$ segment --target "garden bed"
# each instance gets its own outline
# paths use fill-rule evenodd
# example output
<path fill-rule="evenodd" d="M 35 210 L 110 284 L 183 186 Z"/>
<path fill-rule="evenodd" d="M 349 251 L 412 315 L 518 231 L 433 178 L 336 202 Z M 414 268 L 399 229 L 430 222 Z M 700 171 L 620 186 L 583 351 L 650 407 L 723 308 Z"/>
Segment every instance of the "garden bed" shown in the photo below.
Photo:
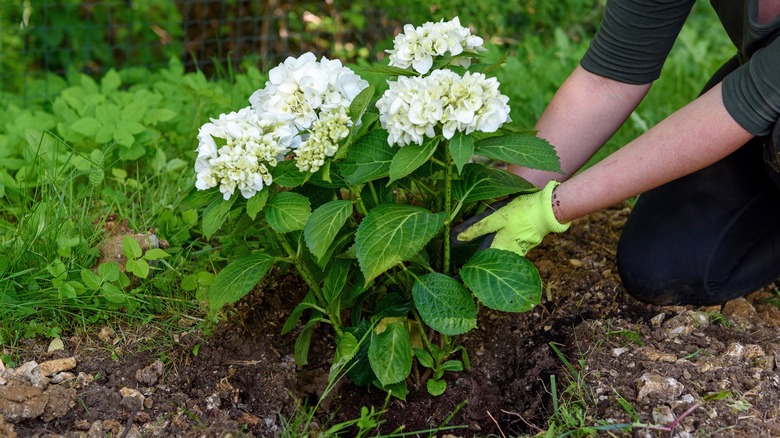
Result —
<path fill-rule="evenodd" d="M 407 400 L 389 399 L 379 424 L 370 434 L 429 430 L 453 425 L 460 428 L 437 432 L 463 436 L 515 436 L 574 431 L 633 436 L 780 436 L 780 313 L 774 288 L 720 306 L 707 308 L 650 306 L 632 299 L 623 291 L 615 267 L 615 246 L 629 208 L 615 207 L 577 221 L 566 234 L 550 236 L 527 256 L 538 267 L 544 282 L 543 303 L 530 313 L 510 314 L 482 309 L 477 328 L 460 338 L 470 354 L 471 370 L 447 374 L 448 388 L 443 396 L 431 397 L 413 370 Z M 172 336 L 151 326 L 132 329 L 104 328 L 99 334 L 65 337 L 64 348 L 46 354 L 47 344 L 30 341 L 19 346 L 17 368 L 0 371 L 0 436 L 226 436 L 273 436 L 291 432 L 309 409 L 321 401 L 307 432 L 314 432 L 361 416 L 361 407 L 384 408 L 385 392 L 341 382 L 323 400 L 334 342 L 324 326 L 315 334 L 309 365 L 297 368 L 293 359 L 295 333 L 280 336 L 281 325 L 306 291 L 300 279 L 275 272 L 229 311 L 230 319 L 220 324 L 210 336 L 188 328 L 194 321 L 181 320 L 182 332 Z M 62 374 L 51 373 L 34 382 L 37 368 L 23 363 L 34 360 L 39 364 L 65 358 Z M 344 436 L 357 435 L 354 426 Z"/>

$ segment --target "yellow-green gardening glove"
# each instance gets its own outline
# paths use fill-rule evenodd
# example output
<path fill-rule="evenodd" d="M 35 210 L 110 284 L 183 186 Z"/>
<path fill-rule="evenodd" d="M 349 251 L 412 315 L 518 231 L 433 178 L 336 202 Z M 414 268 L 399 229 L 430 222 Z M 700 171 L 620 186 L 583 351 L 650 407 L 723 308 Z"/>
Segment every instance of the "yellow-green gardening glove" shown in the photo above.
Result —
<path fill-rule="evenodd" d="M 454 243 L 464 243 L 482 236 L 487 236 L 481 247 L 489 246 L 498 249 L 508 250 L 523 256 L 531 249 L 540 243 L 545 236 L 552 232 L 563 232 L 569 228 L 570 223 L 562 224 L 555 218 L 552 207 L 552 192 L 559 183 L 551 180 L 541 191 L 518 196 L 502 206 L 498 203 L 490 206 L 485 212 L 470 219 L 453 228 Z"/>

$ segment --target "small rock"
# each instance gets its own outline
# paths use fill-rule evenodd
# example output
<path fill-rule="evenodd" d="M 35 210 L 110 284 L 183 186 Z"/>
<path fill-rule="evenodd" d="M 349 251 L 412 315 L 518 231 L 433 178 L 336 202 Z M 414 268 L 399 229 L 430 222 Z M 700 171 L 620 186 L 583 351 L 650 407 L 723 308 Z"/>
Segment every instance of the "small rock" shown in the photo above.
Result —
<path fill-rule="evenodd" d="M 218 394 L 212 394 L 212 395 L 208 397 L 206 401 L 207 401 L 206 409 L 209 410 L 213 410 L 218 409 L 221 405 L 221 400 Z"/>
<path fill-rule="evenodd" d="M 655 362 L 662 362 L 673 363 L 677 361 L 676 355 L 662 352 L 654 348 L 650 347 L 642 347 L 638 350 L 649 360 Z"/>
<path fill-rule="evenodd" d="M 666 314 L 665 313 L 661 313 L 651 318 L 650 322 L 653 327 L 660 327 L 664 320 L 666 316 Z"/>
<path fill-rule="evenodd" d="M 759 303 L 754 305 L 755 308 L 760 319 L 766 324 L 771 327 L 780 328 L 780 308 L 772 304 L 768 303 Z"/>
<path fill-rule="evenodd" d="M 13 425 L 6 422 L 6 419 L 0 414 L 0 436 L 8 438 L 17 438 L 17 434 Z M 0 373 L 2 370 L 0 368 Z"/>
<path fill-rule="evenodd" d="M 48 402 L 48 395 L 42 389 L 27 384 L 14 381 L 10 381 L 3 389 L 0 393 L 0 416 L 13 423 L 26 419 L 36 418 L 43 414 Z"/>
<path fill-rule="evenodd" d="M 583 262 L 581 260 L 575 259 L 570 259 L 569 261 L 570 265 L 576 268 L 582 267 L 583 266 Z"/>
<path fill-rule="evenodd" d="M 73 357 L 68 357 L 70 358 L 58 359 L 47 361 L 42 363 L 38 366 L 41 374 L 47 377 L 60 372 L 69 370 L 75 368 L 76 364 L 76 359 Z"/>
<path fill-rule="evenodd" d="M 655 373 L 646 373 L 636 380 L 638 392 L 637 400 L 641 402 L 651 399 L 662 401 L 670 401 L 675 399 L 681 395 L 684 389 L 683 385 L 675 379 L 670 377 L 665 377 Z"/>
<path fill-rule="evenodd" d="M 47 422 L 49 422 L 55 419 L 64 417 L 75 405 L 77 394 L 76 390 L 72 388 L 67 388 L 63 386 L 55 385 L 50 387 L 44 392 L 48 397 L 48 402 L 42 415 L 42 419 Z"/>
<path fill-rule="evenodd" d="M 60 384 L 67 381 L 76 379 L 76 375 L 70 372 L 62 372 L 55 374 L 52 378 L 50 384 Z"/>
<path fill-rule="evenodd" d="M 756 309 L 744 298 L 738 298 L 725 303 L 721 312 L 732 324 L 741 329 L 748 329 L 754 326 L 754 321 L 757 317 Z"/>
<path fill-rule="evenodd" d="M 628 348 L 622 347 L 620 348 L 614 348 L 611 353 L 613 357 L 618 357 L 629 350 Z"/>
<path fill-rule="evenodd" d="M 687 311 L 678 315 L 677 315 L 663 323 L 663 331 L 667 338 L 675 338 L 679 336 L 686 336 L 690 334 L 696 329 L 709 326 L 709 318 L 707 314 L 697 311 Z"/>
<path fill-rule="evenodd" d="M 658 405 L 652 409 L 652 417 L 655 424 L 666 425 L 670 424 L 675 421 L 675 416 L 670 407 L 665 405 Z"/>
<path fill-rule="evenodd" d="M 142 369 L 137 371 L 135 375 L 135 379 L 139 382 L 147 386 L 152 386 L 157 383 L 157 382 L 162 375 L 164 366 L 162 362 L 157 360 L 148 366 Z"/>
<path fill-rule="evenodd" d="M 27 383 L 37 388 L 42 389 L 48 385 L 49 379 L 42 374 L 37 362 L 31 361 L 23 364 L 6 376 L 7 380 L 14 380 L 21 383 Z"/>

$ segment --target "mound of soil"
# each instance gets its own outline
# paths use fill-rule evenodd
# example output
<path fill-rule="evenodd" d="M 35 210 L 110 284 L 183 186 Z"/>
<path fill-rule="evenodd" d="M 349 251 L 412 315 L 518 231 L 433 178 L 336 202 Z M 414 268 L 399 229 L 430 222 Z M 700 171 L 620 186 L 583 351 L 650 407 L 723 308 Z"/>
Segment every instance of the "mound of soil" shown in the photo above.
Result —
<path fill-rule="evenodd" d="M 530 313 L 510 314 L 481 309 L 477 328 L 459 339 L 469 352 L 472 369 L 447 375 L 448 390 L 440 397 L 429 396 L 423 382 L 412 381 L 407 400 L 387 399 L 384 392 L 341 381 L 321 403 L 306 431 L 313 435 L 335 424 L 361 417 L 361 408 L 386 409 L 372 434 L 423 431 L 447 425 L 459 427 L 445 432 L 457 436 L 533 436 L 544 432 L 623 436 L 780 436 L 780 302 L 775 286 L 748 297 L 710 308 L 648 306 L 625 294 L 615 270 L 615 245 L 629 210 L 619 205 L 577 221 L 566 234 L 550 236 L 527 256 L 539 269 L 546 286 L 542 304 Z M 168 340 L 153 328 L 116 333 L 107 328 L 97 337 L 75 336 L 65 340 L 64 348 L 47 354 L 44 344 L 24 345 L 23 360 L 37 361 L 0 371 L 0 436 L 82 437 L 113 436 L 279 436 L 286 422 L 300 419 L 305 406 L 316 406 L 326 387 L 333 341 L 325 326 L 315 334 L 309 365 L 299 369 L 293 361 L 295 334 L 279 335 L 282 323 L 306 290 L 298 278 L 277 274 L 235 306 L 231 317 L 207 337 L 196 331 L 185 331 Z M 54 360 L 67 361 L 69 369 L 50 371 Z M 351 427 L 342 436 L 355 436 L 358 429 Z"/>

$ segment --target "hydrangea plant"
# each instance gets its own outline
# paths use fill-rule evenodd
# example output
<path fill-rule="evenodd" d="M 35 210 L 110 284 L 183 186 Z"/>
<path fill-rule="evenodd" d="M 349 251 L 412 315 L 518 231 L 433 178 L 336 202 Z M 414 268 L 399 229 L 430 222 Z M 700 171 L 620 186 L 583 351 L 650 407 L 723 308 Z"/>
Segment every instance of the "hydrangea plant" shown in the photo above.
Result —
<path fill-rule="evenodd" d="M 390 66 L 372 69 L 388 76 L 386 91 L 379 97 L 368 83 L 338 61 L 316 58 L 311 52 L 288 60 L 270 71 L 268 83 L 249 98 L 250 106 L 203 124 L 198 135 L 197 183 L 190 201 L 204 205 L 203 229 L 208 239 L 229 216 L 245 215 L 259 238 L 217 274 L 207 293 L 212 316 L 250 291 L 274 264 L 290 264 L 305 281 L 310 290 L 288 318 L 282 332 L 298 331 L 294 357 L 300 365 L 306 365 L 311 338 L 320 325 L 331 327 L 337 343 L 331 371 L 333 377 L 344 370 L 356 384 L 373 384 L 404 399 L 410 382 L 437 396 L 446 390 L 445 373 L 470 367 L 466 350 L 457 344 L 457 337 L 477 327 L 479 306 L 510 312 L 530 311 L 540 300 L 541 281 L 533 264 L 513 252 L 468 246 L 455 250 L 450 243 L 450 227 L 465 216 L 476 214 L 497 198 L 537 189 L 514 174 L 472 160 L 476 156 L 545 170 L 560 171 L 555 149 L 532 132 L 510 127 L 508 98 L 501 94 L 497 80 L 487 75 L 502 63 L 481 63 L 482 41 L 456 20 L 405 26 L 390 53 Z"/>

